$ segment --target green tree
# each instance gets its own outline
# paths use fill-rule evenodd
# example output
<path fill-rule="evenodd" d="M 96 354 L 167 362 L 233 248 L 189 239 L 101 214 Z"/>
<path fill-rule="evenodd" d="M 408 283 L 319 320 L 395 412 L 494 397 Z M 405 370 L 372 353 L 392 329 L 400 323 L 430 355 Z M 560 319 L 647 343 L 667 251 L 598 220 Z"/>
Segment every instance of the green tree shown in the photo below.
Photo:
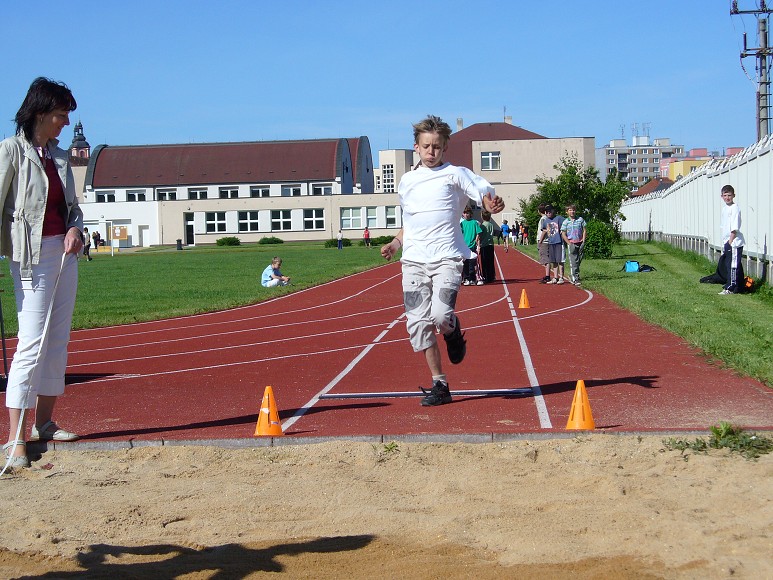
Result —
<path fill-rule="evenodd" d="M 628 182 L 621 180 L 616 172 L 609 173 L 605 184 L 601 181 L 598 170 L 592 166 L 587 167 L 582 164 L 577 155 L 566 153 L 553 168 L 559 173 L 553 179 L 544 175 L 536 177 L 537 193 L 520 202 L 521 216 L 527 221 L 531 234 L 536 237 L 539 218 L 537 209 L 540 204 L 550 204 L 557 208 L 557 213 L 562 214 L 566 205 L 575 203 L 578 212 L 587 222 L 598 221 L 614 229 L 616 222 L 625 218 L 619 211 L 622 203 L 630 193 L 631 188 Z"/>

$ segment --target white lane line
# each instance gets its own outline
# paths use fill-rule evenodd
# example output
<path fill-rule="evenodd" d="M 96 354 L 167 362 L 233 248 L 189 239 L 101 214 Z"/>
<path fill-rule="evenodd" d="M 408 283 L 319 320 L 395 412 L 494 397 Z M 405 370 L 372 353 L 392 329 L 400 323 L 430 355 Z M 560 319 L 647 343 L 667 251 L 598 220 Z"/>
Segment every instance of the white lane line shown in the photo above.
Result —
<path fill-rule="evenodd" d="M 145 336 L 152 333 L 158 333 L 178 331 L 207 327 L 268 318 L 285 317 L 291 314 L 300 313 L 322 308 L 327 308 L 333 305 L 352 300 L 370 291 L 379 286 L 387 283 L 401 274 L 397 274 L 389 277 L 359 291 L 336 300 L 293 310 L 250 316 L 233 321 L 221 321 L 176 325 L 171 327 L 133 332 L 125 332 L 126 328 L 136 326 L 165 323 L 166 324 L 195 320 L 207 316 L 221 315 L 247 309 L 257 309 L 274 303 L 279 300 L 285 299 L 323 287 L 346 278 L 341 279 L 280 297 L 255 304 L 230 309 L 222 311 L 150 321 L 97 329 L 86 329 L 77 331 L 78 335 L 85 334 L 91 331 L 103 331 L 109 329 L 114 330 L 116 334 L 104 334 L 99 336 L 98 340 L 105 340 L 113 338 L 123 338 L 136 335 Z M 80 342 L 96 340 L 94 336 L 70 339 L 70 344 Z"/>
<path fill-rule="evenodd" d="M 388 327 L 375 338 L 373 342 L 365 347 L 337 376 L 300 408 L 296 412 L 296 413 L 282 424 L 282 429 L 287 430 L 313 407 L 320 399 L 320 397 L 328 393 L 347 375 L 353 370 L 356 366 L 385 335 L 398 323 L 405 317 L 403 313 L 401 316 L 391 322 Z"/>
<path fill-rule="evenodd" d="M 532 361 L 525 338 L 522 331 L 515 307 L 506 284 L 503 284 L 505 293 L 510 309 L 512 321 L 518 338 L 525 367 L 534 396 L 534 400 L 540 422 L 540 426 L 544 429 L 549 429 L 553 427 L 550 418 L 541 390 Z M 504 279 L 501 265 L 495 254 L 495 257 L 500 274 L 500 278 Z"/>
<path fill-rule="evenodd" d="M 315 325 L 320 323 L 334 321 L 363 316 L 403 307 L 402 304 L 395 305 L 363 312 L 352 313 L 333 317 L 317 319 L 308 319 L 296 322 L 275 324 L 263 327 L 257 327 L 200 335 L 194 335 L 178 338 L 150 341 L 89 349 L 77 350 L 70 349 L 70 354 L 80 354 L 98 352 L 105 352 L 111 350 L 124 350 L 137 347 L 143 347 L 189 341 L 199 341 L 210 338 L 247 333 L 255 334 L 269 329 L 273 329 L 307 325 Z M 287 337 L 280 340 L 294 340 L 317 335 L 301 335 L 297 337 Z M 387 322 L 382 322 L 373 326 L 383 326 Z M 87 341 L 93 343 L 94 339 Z M 192 351 L 184 351 L 188 354 Z"/>
<path fill-rule="evenodd" d="M 381 328 L 386 323 L 382 322 L 376 324 L 361 326 L 299 336 L 287 337 L 256 342 L 194 350 L 190 350 L 161 354 L 122 358 L 110 360 L 102 360 L 85 363 L 70 364 L 67 368 L 85 367 L 91 367 L 106 364 L 114 364 L 135 361 L 139 361 L 183 356 L 188 357 L 201 354 L 222 351 L 235 351 L 236 349 L 257 347 L 277 343 L 293 342 L 344 333 L 354 332 L 360 330 L 372 328 Z M 305 353 L 311 355 L 320 354 L 317 352 Z"/>

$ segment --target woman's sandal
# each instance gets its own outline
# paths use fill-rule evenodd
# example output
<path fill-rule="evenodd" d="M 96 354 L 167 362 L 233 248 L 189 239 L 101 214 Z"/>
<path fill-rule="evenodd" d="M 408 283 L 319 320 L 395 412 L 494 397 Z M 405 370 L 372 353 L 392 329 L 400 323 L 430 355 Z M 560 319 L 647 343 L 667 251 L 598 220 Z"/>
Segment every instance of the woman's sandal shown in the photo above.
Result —
<path fill-rule="evenodd" d="M 8 467 L 13 469 L 26 468 L 30 468 L 30 461 L 27 455 L 10 457 L 9 453 L 9 449 L 11 453 L 14 446 L 25 445 L 24 440 L 13 440 L 3 445 L 3 449 Z"/>
<path fill-rule="evenodd" d="M 33 426 L 31 433 L 31 440 L 50 441 L 57 441 L 62 442 L 75 441 L 79 439 L 78 435 L 60 428 L 57 424 L 50 420 L 48 421 L 39 428 L 37 426 Z"/>

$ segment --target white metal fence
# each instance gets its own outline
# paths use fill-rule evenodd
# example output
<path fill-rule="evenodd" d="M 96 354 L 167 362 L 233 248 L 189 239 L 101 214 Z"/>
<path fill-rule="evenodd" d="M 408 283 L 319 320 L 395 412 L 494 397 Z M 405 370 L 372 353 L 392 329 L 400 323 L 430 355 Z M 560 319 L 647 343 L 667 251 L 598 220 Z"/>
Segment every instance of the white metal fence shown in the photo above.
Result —
<path fill-rule="evenodd" d="M 773 136 L 768 136 L 730 158 L 708 162 L 664 191 L 630 199 L 623 204 L 621 211 L 626 219 L 621 222 L 621 232 L 625 238 L 664 241 L 683 249 L 703 254 L 715 261 L 722 249 L 719 219 L 722 202 L 720 195 L 722 186 L 729 184 L 734 187 L 742 218 L 741 230 L 745 239 L 744 253 L 746 270 L 748 274 L 771 282 L 771 226 L 773 219 Z"/>

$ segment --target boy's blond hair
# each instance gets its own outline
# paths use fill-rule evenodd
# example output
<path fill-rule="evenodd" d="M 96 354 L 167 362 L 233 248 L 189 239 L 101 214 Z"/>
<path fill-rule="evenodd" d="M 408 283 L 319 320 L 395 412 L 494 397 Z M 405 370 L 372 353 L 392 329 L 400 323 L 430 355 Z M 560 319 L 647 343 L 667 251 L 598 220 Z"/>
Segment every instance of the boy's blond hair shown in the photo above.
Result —
<path fill-rule="evenodd" d="M 413 125 L 414 133 L 414 141 L 418 144 L 419 135 L 423 133 L 436 133 L 442 137 L 445 143 L 449 141 L 452 130 L 449 125 L 436 116 L 432 115 L 428 115 L 425 119 Z"/>

